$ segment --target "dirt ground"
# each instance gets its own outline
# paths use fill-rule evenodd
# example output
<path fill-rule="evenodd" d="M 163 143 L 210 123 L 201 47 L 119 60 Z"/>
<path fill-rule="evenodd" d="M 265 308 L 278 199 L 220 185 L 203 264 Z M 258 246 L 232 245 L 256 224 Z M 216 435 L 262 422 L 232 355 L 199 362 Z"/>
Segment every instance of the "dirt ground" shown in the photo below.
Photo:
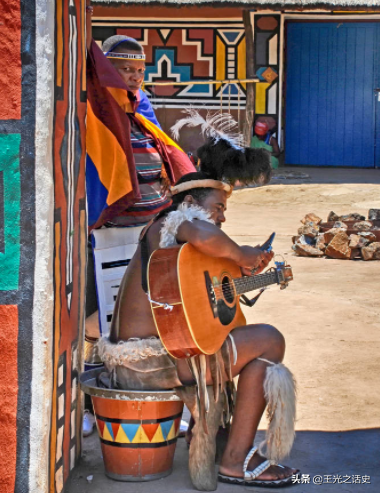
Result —
<path fill-rule="evenodd" d="M 297 436 L 292 454 L 286 462 L 310 475 L 311 483 L 296 486 L 296 492 L 333 491 L 364 493 L 380 491 L 379 459 L 380 455 L 380 376 L 380 306 L 379 299 L 380 277 L 380 261 L 367 262 L 295 257 L 291 248 L 291 238 L 297 231 L 302 217 L 309 212 L 314 212 L 325 220 L 331 209 L 338 214 L 357 212 L 367 216 L 368 208 L 380 208 L 380 170 L 316 169 L 285 168 L 280 170 L 271 185 L 259 188 L 237 190 L 229 201 L 225 231 L 240 244 L 255 244 L 264 242 L 272 231 L 276 232 L 274 251 L 285 258 L 293 268 L 294 280 L 285 291 L 274 287 L 270 288 L 252 309 L 245 309 L 248 323 L 263 322 L 274 325 L 281 330 L 287 341 L 286 363 L 295 374 L 298 384 L 298 403 Z M 178 443 L 173 473 L 170 477 L 151 483 L 116 483 L 104 477 L 99 443 L 95 434 L 84 441 L 84 457 L 81 465 L 74 470 L 66 489 L 66 493 L 91 493 L 147 492 L 193 491 L 187 471 L 187 451 L 182 439 Z M 333 483 L 325 475 L 370 476 L 371 484 Z M 239 491 L 242 487 L 219 484 L 218 492 Z M 323 485 L 311 484 L 316 475 L 322 475 Z M 94 475 L 91 484 L 86 478 L 90 475 Z"/>

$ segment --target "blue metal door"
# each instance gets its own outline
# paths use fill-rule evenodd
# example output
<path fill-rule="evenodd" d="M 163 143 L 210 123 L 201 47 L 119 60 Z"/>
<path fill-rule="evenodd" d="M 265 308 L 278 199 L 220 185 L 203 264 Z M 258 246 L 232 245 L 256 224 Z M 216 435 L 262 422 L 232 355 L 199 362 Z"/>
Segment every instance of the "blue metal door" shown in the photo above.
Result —
<path fill-rule="evenodd" d="M 374 22 L 322 23 L 295 23 L 288 22 L 287 27 L 286 105 L 285 122 L 285 164 L 301 165 L 367 167 L 380 166 L 380 137 L 376 131 L 376 126 L 380 132 L 380 92 L 375 92 L 380 86 L 379 48 L 380 34 L 380 25 Z"/>

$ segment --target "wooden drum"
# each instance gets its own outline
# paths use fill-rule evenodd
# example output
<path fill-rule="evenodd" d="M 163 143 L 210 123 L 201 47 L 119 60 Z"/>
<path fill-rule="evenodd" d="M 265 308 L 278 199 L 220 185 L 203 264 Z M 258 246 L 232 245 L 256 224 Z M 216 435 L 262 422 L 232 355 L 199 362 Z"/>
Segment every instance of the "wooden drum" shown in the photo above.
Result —
<path fill-rule="evenodd" d="M 183 408 L 183 403 L 173 391 L 132 391 L 103 389 L 96 386 L 96 375 L 103 369 L 84 372 L 80 378 L 82 390 L 91 395 L 95 414 L 97 427 L 101 445 L 106 475 L 114 480 L 123 481 L 148 481 L 158 479 L 169 475 L 172 471 L 173 460 Z"/>

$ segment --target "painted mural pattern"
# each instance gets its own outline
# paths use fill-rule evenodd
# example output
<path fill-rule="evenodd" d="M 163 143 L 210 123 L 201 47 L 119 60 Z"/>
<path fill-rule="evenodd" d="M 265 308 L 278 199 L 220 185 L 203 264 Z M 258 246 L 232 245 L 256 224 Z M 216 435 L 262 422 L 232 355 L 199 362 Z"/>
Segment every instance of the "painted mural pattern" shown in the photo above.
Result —
<path fill-rule="evenodd" d="M 0 367 L 0 459 L 3 471 L 0 475 L 1 493 L 10 493 L 25 490 L 28 476 L 29 456 L 28 452 L 31 399 L 32 321 L 30 316 L 33 306 L 34 226 L 34 151 L 35 97 L 33 91 L 28 94 L 27 89 L 35 79 L 34 23 L 32 19 L 22 31 L 21 26 L 22 18 L 20 0 L 0 0 L 0 10 L 2 14 L 1 34 L 4 48 L 0 60 L 0 94 L 2 103 L 0 109 L 0 329 L 0 351 L 2 363 Z M 30 15 L 33 20 L 34 8 L 31 4 Z"/>
<path fill-rule="evenodd" d="M 211 109 L 245 107 L 245 84 L 235 83 L 175 85 L 179 82 L 200 81 L 211 80 L 224 81 L 246 78 L 244 25 L 240 20 L 214 22 L 200 18 L 193 22 L 161 21 L 156 19 L 153 26 L 147 22 L 142 26 L 135 26 L 132 21 L 107 21 L 107 27 L 97 27 L 97 21 L 94 20 L 93 36 L 100 43 L 110 36 L 116 34 L 124 34 L 135 38 L 143 45 L 147 55 L 146 66 L 145 90 L 150 96 L 155 107 L 181 108 L 188 105 Z M 172 82 L 170 86 L 154 86 L 153 82 Z"/>
<path fill-rule="evenodd" d="M 84 323 L 84 304 L 86 245 L 87 240 L 86 225 L 84 172 L 86 95 L 85 90 L 84 0 L 56 0 L 56 36 L 54 155 L 55 210 L 54 217 L 55 225 L 54 276 L 55 290 L 54 313 L 53 396 L 51 426 L 50 455 L 50 493 L 61 493 L 65 482 L 80 455 L 81 432 L 80 423 L 81 396 L 78 385 L 78 378 L 82 364 L 82 339 L 77 327 L 82 328 Z"/>
<path fill-rule="evenodd" d="M 96 420 L 99 436 L 102 442 L 110 445 L 121 446 L 127 448 L 137 448 L 142 445 L 145 448 L 154 448 L 168 445 L 168 442 L 174 443 L 178 435 L 182 412 L 178 415 L 164 418 L 157 422 L 157 420 L 146 420 L 143 422 L 135 422 L 132 420 L 114 420 L 107 418 L 96 416 Z"/>
<path fill-rule="evenodd" d="M 254 34 L 255 56 L 254 63 L 256 74 L 260 82 L 256 83 L 255 117 L 261 120 L 266 120 L 271 127 L 277 124 L 277 120 L 279 91 L 279 68 L 280 16 L 278 15 L 254 15 Z"/>

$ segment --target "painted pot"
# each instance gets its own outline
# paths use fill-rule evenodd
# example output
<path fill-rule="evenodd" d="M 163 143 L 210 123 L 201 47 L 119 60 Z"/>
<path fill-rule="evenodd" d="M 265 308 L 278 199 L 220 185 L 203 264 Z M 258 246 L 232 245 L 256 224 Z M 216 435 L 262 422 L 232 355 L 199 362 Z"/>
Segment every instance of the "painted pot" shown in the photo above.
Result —
<path fill-rule="evenodd" d="M 84 372 L 80 378 L 82 390 L 91 395 L 102 451 L 106 475 L 112 479 L 120 481 L 150 481 L 168 476 L 172 471 L 173 462 L 176 444 L 183 408 L 183 403 L 173 391 L 133 391 L 104 389 L 96 386 L 96 377 L 103 369 Z"/>

